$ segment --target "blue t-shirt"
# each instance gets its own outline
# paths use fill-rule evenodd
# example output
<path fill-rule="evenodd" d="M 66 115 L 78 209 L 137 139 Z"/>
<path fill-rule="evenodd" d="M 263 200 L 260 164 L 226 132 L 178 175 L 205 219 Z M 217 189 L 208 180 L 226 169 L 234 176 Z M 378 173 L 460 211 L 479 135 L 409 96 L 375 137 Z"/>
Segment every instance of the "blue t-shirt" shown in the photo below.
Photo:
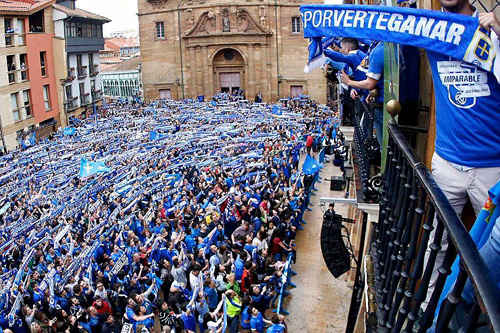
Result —
<path fill-rule="evenodd" d="M 263 317 L 260 311 L 256 317 L 252 316 L 250 322 L 251 330 L 253 331 L 255 330 L 256 332 L 263 333 L 264 331 L 264 326 Z"/>
<path fill-rule="evenodd" d="M 135 324 L 136 321 L 133 319 L 135 315 L 135 313 L 133 309 L 127 306 L 126 309 L 126 315 L 128 319 L 131 322 L 129 323 Z"/>
<path fill-rule="evenodd" d="M 250 329 L 251 321 L 251 316 L 249 312 L 249 307 L 246 307 L 241 313 L 241 328 L 246 329 L 246 330 Z"/>
<path fill-rule="evenodd" d="M 376 89 L 378 90 L 378 94 L 376 99 L 376 103 L 383 103 L 384 99 L 384 77 L 383 79 L 384 71 L 384 43 L 380 41 L 376 47 L 370 52 L 369 56 L 369 60 L 368 71 L 366 76 L 378 81 L 376 85 Z"/>
<path fill-rule="evenodd" d="M 187 313 L 182 313 L 181 318 L 183 321 L 185 330 L 190 330 L 196 332 L 196 320 L 195 316 L 191 313 L 190 315 L 187 315 Z"/>
<path fill-rule="evenodd" d="M 472 65 L 432 52 L 427 52 L 428 57 L 431 68 L 435 90 L 436 114 L 436 132 L 435 151 L 443 158 L 453 163 L 471 167 L 500 167 L 500 86 L 492 72 L 486 72 Z"/>
<path fill-rule="evenodd" d="M 281 324 L 274 324 L 269 327 L 268 328 L 266 332 L 269 333 L 283 333 L 285 331 L 285 327 Z"/>

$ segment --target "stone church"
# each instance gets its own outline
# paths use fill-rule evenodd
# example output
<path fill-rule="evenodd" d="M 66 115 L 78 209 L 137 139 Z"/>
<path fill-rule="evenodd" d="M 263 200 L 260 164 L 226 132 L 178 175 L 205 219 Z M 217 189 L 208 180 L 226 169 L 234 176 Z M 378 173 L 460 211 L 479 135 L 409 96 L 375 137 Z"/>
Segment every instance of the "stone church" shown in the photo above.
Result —
<path fill-rule="evenodd" d="M 243 90 L 247 99 L 253 100 L 256 94 L 261 93 L 264 101 L 271 102 L 281 98 L 303 94 L 309 95 L 321 103 L 326 103 L 327 93 L 327 82 L 323 73 L 319 68 L 308 74 L 303 73 L 306 61 L 308 40 L 304 39 L 298 6 L 306 2 L 298 0 L 235 0 L 231 1 L 209 0 L 138 0 L 142 70 L 145 98 L 194 98 L 203 94 L 208 98 L 221 91 L 232 92 L 239 89 Z"/>

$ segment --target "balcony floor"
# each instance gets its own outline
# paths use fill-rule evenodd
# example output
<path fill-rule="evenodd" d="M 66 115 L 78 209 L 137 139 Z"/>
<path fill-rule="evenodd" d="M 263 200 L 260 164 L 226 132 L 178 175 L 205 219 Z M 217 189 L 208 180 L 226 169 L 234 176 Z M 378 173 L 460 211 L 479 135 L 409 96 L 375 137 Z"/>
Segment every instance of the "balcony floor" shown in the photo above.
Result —
<path fill-rule="evenodd" d="M 323 213 L 319 204 L 319 197 L 343 197 L 345 192 L 337 191 L 330 191 L 330 176 L 341 175 L 341 170 L 330 162 L 325 163 L 320 176 L 324 178 L 321 183 L 317 183 L 315 195 L 311 196 L 312 210 L 305 213 L 304 218 L 307 223 L 302 231 L 298 232 L 296 239 L 297 245 L 297 262 L 292 267 L 298 274 L 292 278 L 292 282 L 296 284 L 298 288 L 290 289 L 290 295 L 286 299 L 284 309 L 290 313 L 286 320 L 289 332 L 339 333 L 345 331 L 352 290 L 349 283 L 343 280 L 347 273 L 336 280 L 331 274 L 324 263 L 320 245 L 320 237 Z M 347 205 L 337 204 L 335 208 L 337 213 L 347 216 Z"/>

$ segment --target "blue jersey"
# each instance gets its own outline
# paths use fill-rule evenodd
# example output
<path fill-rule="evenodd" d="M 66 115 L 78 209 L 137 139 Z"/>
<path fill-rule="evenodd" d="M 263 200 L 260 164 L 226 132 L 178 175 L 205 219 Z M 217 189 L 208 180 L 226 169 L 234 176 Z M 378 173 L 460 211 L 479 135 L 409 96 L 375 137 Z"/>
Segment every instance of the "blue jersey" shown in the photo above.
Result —
<path fill-rule="evenodd" d="M 249 307 L 246 307 L 241 313 L 241 328 L 246 329 L 246 330 L 250 329 L 250 320 L 251 316 L 249 312 Z"/>
<path fill-rule="evenodd" d="M 285 332 L 285 328 L 284 325 L 280 324 L 274 324 L 269 327 L 268 328 L 266 332 L 269 333 L 281 333 Z"/>
<path fill-rule="evenodd" d="M 384 77 L 383 79 L 384 71 L 384 43 L 380 41 L 376 47 L 370 52 L 369 56 L 369 60 L 368 71 L 366 76 L 375 80 L 377 80 L 376 89 L 378 90 L 378 94 L 376 99 L 376 103 L 383 103 L 384 99 Z"/>
<path fill-rule="evenodd" d="M 263 333 L 264 331 L 264 326 L 263 317 L 261 313 L 259 312 L 257 316 L 252 316 L 250 322 L 252 332 L 255 331 L 259 333 Z"/>
<path fill-rule="evenodd" d="M 431 68 L 435 90 L 436 114 L 436 132 L 435 151 L 443 158 L 453 163 L 471 167 L 500 167 L 500 85 L 493 74 L 482 70 L 472 65 L 432 52 L 427 52 L 428 57 Z"/>

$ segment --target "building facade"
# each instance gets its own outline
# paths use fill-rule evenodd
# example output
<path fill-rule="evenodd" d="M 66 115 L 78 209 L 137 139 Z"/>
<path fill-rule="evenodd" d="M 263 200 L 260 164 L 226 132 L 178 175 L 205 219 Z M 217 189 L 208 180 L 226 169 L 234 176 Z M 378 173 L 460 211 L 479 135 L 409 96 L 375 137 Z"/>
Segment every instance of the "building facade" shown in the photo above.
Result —
<path fill-rule="evenodd" d="M 138 0 L 142 72 L 145 98 L 192 98 L 202 95 L 209 97 L 221 91 L 232 92 L 242 88 L 247 98 L 252 100 L 260 91 L 264 100 L 269 102 L 284 97 L 307 94 L 322 103 L 326 103 L 327 90 L 325 77 L 320 69 L 306 75 L 303 70 L 307 59 L 307 42 L 303 37 L 299 8 L 304 2 L 289 0 L 264 1 L 260 0 L 238 0 L 228 3 L 223 3 L 213 0 Z"/>
<path fill-rule="evenodd" d="M 0 150 L 7 151 L 15 149 L 18 145 L 18 141 L 30 131 L 37 131 L 37 137 L 45 136 L 56 127 L 60 120 L 60 109 L 61 101 L 58 94 L 57 65 L 55 54 L 57 47 L 57 41 L 54 37 L 54 27 L 52 19 L 53 11 L 52 5 L 56 0 L 5 0 L 0 3 L 0 137 Z"/>
<path fill-rule="evenodd" d="M 100 82 L 102 83 L 102 90 L 104 98 L 111 100 L 118 99 L 125 99 L 132 100 L 135 98 L 142 97 L 141 65 L 139 56 L 136 56 L 119 63 L 112 66 L 107 66 L 99 75 Z"/>
<path fill-rule="evenodd" d="M 62 79 L 60 85 L 64 102 L 64 113 L 63 122 L 67 122 L 70 116 L 78 117 L 92 111 L 94 103 L 99 106 L 102 100 L 101 84 L 98 76 L 100 69 L 99 51 L 104 48 L 104 42 L 102 25 L 111 21 L 102 16 L 75 7 L 75 0 L 58 0 L 54 6 L 54 21 L 56 37 L 64 40 L 64 49 L 61 54 L 65 67 L 65 75 Z"/>

